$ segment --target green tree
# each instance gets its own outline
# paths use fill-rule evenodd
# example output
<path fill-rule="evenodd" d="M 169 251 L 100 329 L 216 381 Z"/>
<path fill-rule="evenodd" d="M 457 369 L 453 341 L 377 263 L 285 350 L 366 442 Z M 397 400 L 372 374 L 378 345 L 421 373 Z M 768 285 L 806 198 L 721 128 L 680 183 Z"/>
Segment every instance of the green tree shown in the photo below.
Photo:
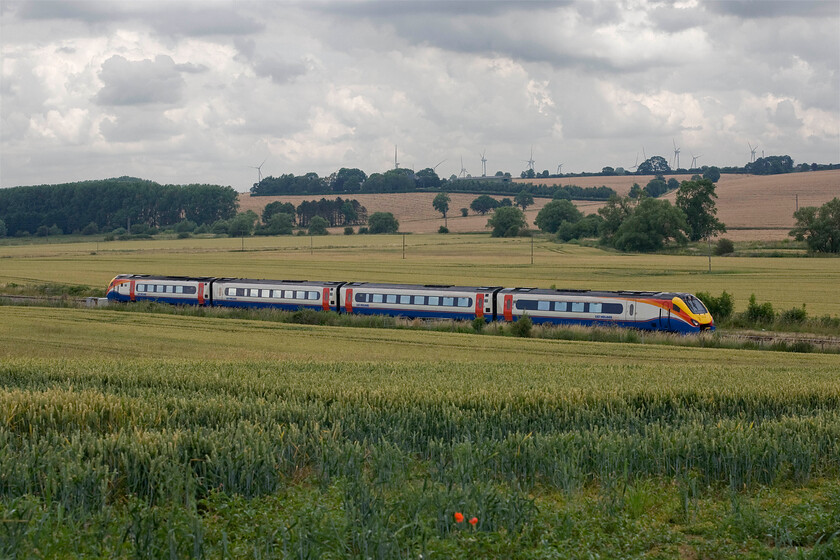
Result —
<path fill-rule="evenodd" d="M 563 199 L 553 200 L 545 205 L 538 213 L 534 223 L 541 230 L 548 233 L 556 233 L 560 227 L 564 222 L 575 223 L 582 219 L 583 215 L 574 205 L 571 201 Z"/>
<path fill-rule="evenodd" d="M 612 245 L 614 236 L 623 222 L 632 214 L 634 207 L 634 202 L 628 197 L 621 198 L 613 194 L 604 206 L 598 210 L 598 213 L 604 220 L 600 228 L 600 233 L 603 243 L 607 245 Z"/>
<path fill-rule="evenodd" d="M 684 212 L 689 228 L 689 238 L 693 241 L 709 238 L 726 231 L 725 225 L 716 218 L 717 210 L 715 204 L 716 195 L 714 182 L 709 179 L 704 179 L 696 176 L 691 180 L 682 182 L 677 192 L 676 199 L 676 206 Z"/>
<path fill-rule="evenodd" d="M 668 184 L 661 175 L 660 175 L 649 181 L 644 188 L 644 192 L 649 196 L 655 198 L 660 196 L 668 191 Z"/>
<path fill-rule="evenodd" d="M 293 233 L 294 223 L 294 219 L 291 214 L 283 213 L 277 213 L 272 215 L 264 231 L 268 235 L 290 235 Z"/>
<path fill-rule="evenodd" d="M 615 234 L 612 245 L 619 250 L 627 251 L 650 252 L 661 250 L 667 244 L 673 241 L 679 244 L 685 243 L 687 239 L 686 234 L 688 227 L 684 212 L 666 200 L 659 200 L 647 197 L 642 199 L 633 211 L 621 224 Z"/>
<path fill-rule="evenodd" d="M 237 214 L 229 223 L 228 230 L 228 235 L 231 237 L 239 237 L 250 236 L 253 231 L 255 222 L 257 221 L 258 217 L 253 211 L 250 210 L 246 212 Z"/>
<path fill-rule="evenodd" d="M 711 180 L 713 183 L 717 183 L 720 178 L 721 174 L 719 168 L 715 166 L 712 166 L 705 169 L 703 173 L 703 178 Z"/>
<path fill-rule="evenodd" d="M 570 222 L 562 222 L 556 233 L 557 241 L 569 241 L 573 239 L 577 239 L 597 237 L 599 233 L 601 225 L 604 221 L 602 217 L 596 214 L 591 214 L 574 223 Z"/>
<path fill-rule="evenodd" d="M 640 197 L 644 191 L 639 184 L 634 182 L 629 192 L 628 196 L 631 198 L 636 199 Z"/>
<path fill-rule="evenodd" d="M 325 218 L 315 215 L 317 216 L 313 216 L 309 222 L 309 226 L 308 231 L 309 235 L 328 235 L 327 226 L 328 228 L 329 222 Z"/>
<path fill-rule="evenodd" d="M 441 184 L 441 180 L 434 170 L 431 168 L 426 168 L 417 172 L 415 176 L 417 187 L 423 189 L 435 189 L 439 188 Z"/>
<path fill-rule="evenodd" d="M 392 213 L 388 212 L 375 212 L 368 218 L 368 227 L 371 234 L 393 233 L 397 233 L 399 228 L 399 223 Z"/>
<path fill-rule="evenodd" d="M 7 227 L 5 222 L 1 218 L 0 221 L 0 237 L 5 237 L 7 234 Z"/>
<path fill-rule="evenodd" d="M 815 252 L 836 253 L 840 252 L 840 198 L 835 198 L 820 207 L 802 207 L 793 214 L 797 221 L 794 229 L 790 231 L 789 235 L 794 237 L 798 240 L 806 242 L 810 251 Z"/>
<path fill-rule="evenodd" d="M 528 206 L 534 205 L 534 199 L 533 195 L 523 188 L 515 197 L 514 200 L 515 205 L 519 207 L 524 211 Z"/>
<path fill-rule="evenodd" d="M 294 216 L 296 212 L 295 206 L 290 202 L 275 201 L 268 204 L 264 207 L 262 214 L 262 221 L 264 224 L 268 224 L 272 217 L 276 214 L 282 213 Z"/>
<path fill-rule="evenodd" d="M 671 169 L 664 157 L 660 156 L 652 156 L 637 167 L 637 174 L 642 175 L 648 175 L 665 173 L 671 171 Z"/>
<path fill-rule="evenodd" d="M 483 215 L 490 211 L 499 207 L 499 202 L 488 195 L 481 195 L 472 201 L 470 208 L 477 213 Z"/>
<path fill-rule="evenodd" d="M 487 223 L 487 227 L 492 228 L 491 237 L 514 237 L 518 235 L 522 229 L 526 227 L 525 217 L 522 211 L 518 208 L 512 206 L 497 209 Z"/>
<path fill-rule="evenodd" d="M 438 212 L 442 213 L 445 222 L 444 226 L 447 227 L 447 214 L 449 209 L 450 197 L 448 193 L 442 192 L 437 194 L 433 200 L 433 206 Z"/>
<path fill-rule="evenodd" d="M 334 192 L 357 192 L 361 190 L 361 187 L 367 178 L 366 174 L 362 170 L 355 168 L 341 168 L 332 178 L 330 186 Z"/>

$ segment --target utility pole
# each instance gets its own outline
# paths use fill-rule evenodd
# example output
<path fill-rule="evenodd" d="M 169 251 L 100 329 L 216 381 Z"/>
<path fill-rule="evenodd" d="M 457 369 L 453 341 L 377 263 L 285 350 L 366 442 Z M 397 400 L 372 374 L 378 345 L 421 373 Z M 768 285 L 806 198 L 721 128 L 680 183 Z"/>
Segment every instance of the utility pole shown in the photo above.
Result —
<path fill-rule="evenodd" d="M 403 233 L 402 238 L 402 259 L 405 259 L 405 233 Z"/>
<path fill-rule="evenodd" d="M 532 233 L 531 237 L 530 250 L 530 264 L 533 265 L 534 263 L 534 238 Z"/>

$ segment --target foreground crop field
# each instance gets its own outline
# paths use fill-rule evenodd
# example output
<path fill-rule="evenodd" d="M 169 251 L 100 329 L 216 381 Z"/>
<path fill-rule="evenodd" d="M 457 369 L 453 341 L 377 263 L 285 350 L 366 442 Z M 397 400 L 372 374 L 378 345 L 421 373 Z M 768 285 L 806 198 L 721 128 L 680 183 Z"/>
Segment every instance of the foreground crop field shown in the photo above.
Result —
<path fill-rule="evenodd" d="M 0 293 L 8 284 L 33 285 L 52 283 L 87 286 L 103 290 L 117 273 L 140 273 L 205 276 L 240 276 L 254 278 L 367 281 L 410 283 L 524 286 L 588 289 L 708 292 L 717 295 L 725 290 L 734 296 L 737 311 L 744 309 L 751 294 L 781 310 L 805 305 L 810 316 L 840 315 L 840 306 L 836 286 L 840 285 L 840 258 L 713 258 L 711 275 L 706 256 L 630 255 L 536 239 L 532 250 L 531 239 L 493 239 L 486 235 L 427 235 L 293 237 L 233 239 L 229 238 L 205 238 L 100 242 L 9 244 L 0 246 Z"/>
<path fill-rule="evenodd" d="M 840 358 L 832 356 L 562 342 L 433 332 L 329 328 L 201 317 L 119 313 L 108 309 L 3 308 L 0 332 L 0 557 L 252 558 L 591 558 L 835 557 L 840 551 Z"/>

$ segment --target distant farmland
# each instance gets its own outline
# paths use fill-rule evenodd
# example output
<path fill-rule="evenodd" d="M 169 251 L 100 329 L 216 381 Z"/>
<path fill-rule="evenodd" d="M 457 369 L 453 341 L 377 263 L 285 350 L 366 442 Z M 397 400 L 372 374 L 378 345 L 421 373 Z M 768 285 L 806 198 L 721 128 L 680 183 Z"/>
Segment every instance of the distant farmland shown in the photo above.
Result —
<path fill-rule="evenodd" d="M 799 206 L 818 206 L 840 195 L 840 170 L 823 171 L 767 176 L 739 175 L 722 175 L 717 187 L 719 218 L 731 229 L 725 236 L 734 240 L 767 240 L 788 239 L 787 232 L 794 224 L 793 214 L 797 195 Z M 344 197 L 357 199 L 371 214 L 378 211 L 391 212 L 399 219 L 401 231 L 415 233 L 434 233 L 444 222 L 440 214 L 433 209 L 432 203 L 435 193 L 391 193 L 387 194 L 357 194 Z M 622 195 L 626 195 L 635 181 L 644 186 L 651 176 L 619 176 L 575 177 L 559 179 L 533 179 L 527 181 L 537 184 L 573 184 L 583 187 L 606 185 Z M 471 212 L 468 217 L 461 217 L 460 208 L 467 208 L 478 194 L 452 193 L 447 227 L 453 232 L 475 232 L 488 231 L 485 227 L 489 216 L 478 216 Z M 239 201 L 241 210 L 253 210 L 259 214 L 267 203 L 279 200 L 297 205 L 303 200 L 321 199 L 322 195 L 264 197 L 252 197 L 242 194 Z M 537 198 L 534 206 L 527 208 L 526 217 L 531 225 L 538 212 L 549 200 Z M 595 213 L 602 203 L 590 201 L 575 201 L 576 205 L 585 213 Z M 685 175 L 666 175 L 666 179 L 673 177 L 680 181 L 688 179 Z M 674 201 L 676 193 L 669 193 L 664 198 Z M 527 182 L 518 178 L 515 182 Z"/>

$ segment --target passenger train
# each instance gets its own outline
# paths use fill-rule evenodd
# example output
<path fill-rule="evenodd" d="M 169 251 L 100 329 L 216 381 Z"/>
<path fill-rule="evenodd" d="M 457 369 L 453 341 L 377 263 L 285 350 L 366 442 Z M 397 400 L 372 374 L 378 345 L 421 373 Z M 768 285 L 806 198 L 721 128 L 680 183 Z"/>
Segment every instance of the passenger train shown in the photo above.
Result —
<path fill-rule="evenodd" d="M 368 282 L 317 282 L 301 280 L 256 280 L 245 278 L 154 276 L 143 274 L 119 274 L 108 286 L 108 301 L 131 302 L 144 301 L 183 305 L 256 308 L 265 307 L 288 310 L 311 309 L 361 315 L 387 315 L 412 318 L 500 321 L 513 322 L 526 315 L 535 323 L 551 323 L 561 325 L 590 325 L 625 327 L 647 330 L 692 333 L 716 329 L 711 314 L 697 297 L 687 293 L 572 290 L 554 290 L 538 288 L 516 288 L 374 283 Z"/>
<path fill-rule="evenodd" d="M 385 315 L 415 318 L 498 321 L 513 322 L 526 315 L 535 323 L 612 326 L 683 333 L 696 333 L 715 328 L 712 316 L 701 301 L 693 294 L 665 292 L 563 290 L 532 288 L 477 287 L 442 285 L 416 285 L 358 282 L 344 282 L 138 275 L 118 275 L 109 283 L 107 299 L 114 302 L 158 302 L 167 304 L 249 308 L 274 308 L 286 310 L 310 309 L 352 314 Z"/>

